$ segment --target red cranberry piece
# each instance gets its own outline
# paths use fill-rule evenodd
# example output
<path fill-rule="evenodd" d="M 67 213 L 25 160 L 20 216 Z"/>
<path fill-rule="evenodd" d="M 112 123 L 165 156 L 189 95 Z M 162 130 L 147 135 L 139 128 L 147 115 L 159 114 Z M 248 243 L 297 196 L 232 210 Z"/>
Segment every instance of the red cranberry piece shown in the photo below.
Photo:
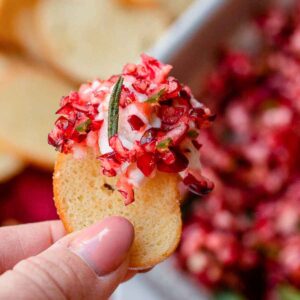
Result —
<path fill-rule="evenodd" d="M 157 169 L 162 172 L 171 173 L 177 173 L 182 171 L 187 168 L 188 164 L 189 163 L 187 158 L 182 154 L 178 152 L 176 153 L 174 152 L 175 159 L 173 163 L 168 164 L 162 159 L 158 161 L 157 165 Z"/>
<path fill-rule="evenodd" d="M 94 122 L 93 120 L 90 127 L 92 131 L 96 131 L 100 129 L 103 123 L 103 120 L 97 121 L 94 120 Z"/>
<path fill-rule="evenodd" d="M 158 130 L 154 128 L 151 128 L 147 130 L 142 137 L 140 141 L 141 145 L 143 145 L 151 142 L 156 139 L 156 138 L 158 134 Z"/>
<path fill-rule="evenodd" d="M 172 144 L 174 145 L 178 145 L 184 138 L 188 129 L 188 125 L 182 122 L 180 124 L 169 131 L 168 131 L 162 139 L 172 138 Z"/>
<path fill-rule="evenodd" d="M 127 157 L 129 152 L 127 148 L 124 147 L 121 141 L 117 135 L 114 136 L 109 139 L 109 144 L 112 149 L 118 154 L 123 157 Z"/>
<path fill-rule="evenodd" d="M 134 93 L 130 91 L 127 87 L 123 86 L 122 89 L 122 93 L 120 98 L 119 105 L 123 108 L 124 108 L 130 104 L 135 101 L 135 97 Z"/>
<path fill-rule="evenodd" d="M 168 87 L 165 94 L 165 99 L 173 98 L 177 97 L 181 89 L 180 83 L 174 78 L 170 78 L 168 82 Z"/>
<path fill-rule="evenodd" d="M 195 140 L 192 140 L 192 143 L 197 150 L 198 150 L 203 146 Z"/>
<path fill-rule="evenodd" d="M 152 153 L 156 151 L 156 141 L 154 140 L 149 143 L 145 144 L 142 146 L 144 150 L 144 151 L 148 152 L 152 152 Z"/>
<path fill-rule="evenodd" d="M 109 152 L 111 153 L 107 153 L 100 156 L 97 158 L 100 160 L 101 164 L 102 167 L 108 170 L 116 168 L 120 168 L 119 167 L 122 162 L 122 160 L 119 160 L 115 152 Z"/>
<path fill-rule="evenodd" d="M 66 104 L 60 107 L 56 112 L 56 114 L 66 115 L 64 116 L 66 116 L 70 114 L 74 109 L 71 103 L 66 103 Z"/>
<path fill-rule="evenodd" d="M 192 118 L 193 116 L 195 119 L 200 118 L 205 118 L 206 116 L 205 110 L 202 108 L 193 108 L 193 109 L 190 114 Z"/>
<path fill-rule="evenodd" d="M 191 96 L 187 90 L 183 89 L 181 89 L 179 93 L 179 97 L 184 99 L 189 100 L 191 99 Z"/>
<path fill-rule="evenodd" d="M 128 122 L 130 125 L 132 129 L 137 131 L 141 129 L 140 128 L 144 126 L 145 125 L 144 123 L 138 116 L 134 115 L 130 115 L 128 118 Z"/>
<path fill-rule="evenodd" d="M 188 112 L 192 107 L 189 101 L 189 100 L 182 98 L 176 98 L 175 102 L 174 100 L 174 105 L 177 107 L 182 107 L 184 110 L 184 112 Z"/>
<path fill-rule="evenodd" d="M 160 111 L 161 119 L 162 117 L 162 122 L 167 124 L 172 125 L 178 122 L 184 112 L 184 108 L 180 107 L 175 107 L 164 105 L 162 105 Z"/>
<path fill-rule="evenodd" d="M 176 159 L 176 158 L 173 152 L 171 151 L 165 151 L 161 153 L 160 152 L 160 156 L 165 163 L 169 165 L 174 163 Z"/>
<path fill-rule="evenodd" d="M 117 186 L 118 190 L 122 196 L 123 196 L 125 205 L 127 205 L 133 202 L 134 200 L 134 193 L 133 186 L 127 182 L 127 180 L 121 178 L 119 182 L 118 180 Z"/>
<path fill-rule="evenodd" d="M 151 153 L 145 153 L 137 159 L 137 166 L 142 172 L 145 176 L 150 176 L 153 171 L 154 171 L 156 163 L 155 155 Z"/>
<path fill-rule="evenodd" d="M 87 134 L 85 133 L 79 133 L 75 130 L 70 137 L 70 140 L 71 138 L 74 142 L 79 143 L 83 142 L 86 138 Z"/>
<path fill-rule="evenodd" d="M 214 185 L 212 182 L 205 178 L 201 176 L 201 179 L 199 180 L 194 177 L 191 173 L 187 173 L 189 174 L 183 179 L 183 183 L 187 186 L 191 192 L 197 195 L 203 195 L 207 194 L 213 189 Z"/>
<path fill-rule="evenodd" d="M 136 82 L 132 84 L 133 88 L 139 93 L 145 93 L 149 86 L 149 81 L 147 80 L 136 80 Z"/>
<path fill-rule="evenodd" d="M 117 176 L 115 175 L 117 174 L 116 171 L 113 169 L 108 169 L 102 168 L 102 172 L 104 176 L 111 177 Z"/>
<path fill-rule="evenodd" d="M 55 132 L 55 128 L 50 134 L 49 132 L 48 139 L 48 144 L 53 146 L 55 147 L 57 151 L 61 151 L 61 147 L 63 143 L 63 139 L 61 134 L 57 132 Z"/>
<path fill-rule="evenodd" d="M 76 108 L 76 111 L 84 113 L 88 113 L 89 112 L 89 108 L 88 105 L 85 105 L 74 103 L 72 105 L 75 110 Z"/>

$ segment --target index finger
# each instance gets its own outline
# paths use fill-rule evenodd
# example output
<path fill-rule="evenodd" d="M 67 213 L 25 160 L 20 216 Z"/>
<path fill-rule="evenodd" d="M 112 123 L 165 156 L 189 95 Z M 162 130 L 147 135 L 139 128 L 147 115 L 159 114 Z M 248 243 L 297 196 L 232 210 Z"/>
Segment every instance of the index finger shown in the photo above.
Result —
<path fill-rule="evenodd" d="M 0 228 L 0 274 L 14 267 L 14 265 L 23 259 L 36 255 L 49 247 L 66 234 L 64 227 L 60 221 L 47 221 L 38 223 L 10 226 Z"/>

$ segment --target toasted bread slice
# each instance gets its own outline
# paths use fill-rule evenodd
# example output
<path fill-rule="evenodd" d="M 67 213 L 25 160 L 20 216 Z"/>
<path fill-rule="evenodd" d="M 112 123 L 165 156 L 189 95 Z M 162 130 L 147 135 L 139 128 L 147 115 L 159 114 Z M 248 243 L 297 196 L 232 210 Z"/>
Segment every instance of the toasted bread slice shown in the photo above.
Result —
<path fill-rule="evenodd" d="M 0 0 L 0 40 L 7 43 L 17 44 L 17 40 L 15 32 L 15 20 L 18 16 L 18 14 L 23 11 L 22 10 L 32 6 L 38 1 L 36 0 Z"/>
<path fill-rule="evenodd" d="M 163 10 L 164 10 L 169 14 L 171 18 L 174 18 L 181 14 L 193 1 L 194 0 L 119 0 L 120 3 L 126 5 L 143 6 L 151 8 L 155 7 L 159 7 Z"/>
<path fill-rule="evenodd" d="M 5 147 L 9 152 L 14 153 L 25 161 L 46 168 L 53 168 L 55 157 L 55 151 L 47 145 L 47 135 L 51 128 L 55 119 L 55 114 L 49 114 L 49 111 L 55 111 L 57 107 L 57 102 L 61 95 L 68 93 L 72 87 L 58 79 L 50 73 L 27 66 L 18 64 L 16 67 L 18 71 L 4 81 L 0 81 L 0 99 L 1 103 L 0 116 L 0 136 L 1 146 Z"/>
<path fill-rule="evenodd" d="M 142 269 L 151 267 L 165 259 L 174 251 L 179 241 L 181 234 L 181 214 L 179 204 L 178 177 L 174 175 L 164 174 L 160 173 L 154 178 L 145 183 L 141 188 L 135 191 L 135 202 L 127 206 L 124 205 L 124 200 L 120 194 L 115 188 L 117 177 L 106 177 L 101 174 L 100 166 L 99 162 L 94 155 L 90 153 L 86 158 L 79 160 L 75 160 L 71 155 L 59 154 L 55 167 L 54 178 L 54 196 L 57 209 L 60 216 L 68 231 L 79 230 L 96 222 L 107 216 L 123 216 L 130 220 L 134 226 L 135 230 L 135 240 L 131 251 L 130 268 Z"/>
<path fill-rule="evenodd" d="M 154 42 L 162 33 L 169 23 L 169 18 L 167 14 L 159 9 L 155 9 L 128 7 L 119 4 L 118 1 L 96 0 L 63 0 L 41 0 L 36 7 L 35 14 L 36 27 L 39 33 L 38 39 L 42 41 L 43 45 L 43 51 L 47 60 L 57 68 L 61 70 L 71 78 L 75 78 L 79 81 L 84 81 L 96 78 L 106 78 L 111 74 L 119 72 L 119 66 L 123 65 L 129 61 L 135 61 L 142 52 L 150 47 Z"/>
<path fill-rule="evenodd" d="M 5 81 L 11 76 L 11 74 L 15 72 L 15 71 L 13 67 L 14 65 L 14 61 L 8 57 L 8 56 L 1 52 L 0 53 L 0 82 Z"/>
<path fill-rule="evenodd" d="M 0 149 L 0 183 L 2 183 L 8 180 L 19 173 L 23 169 L 24 165 L 22 161 L 19 158 L 12 154 L 5 152 Z"/>
<path fill-rule="evenodd" d="M 174 18 L 178 16 L 186 10 L 187 8 L 194 0 L 155 0 L 161 7 L 169 13 L 172 18 Z"/>
<path fill-rule="evenodd" d="M 39 2 L 31 0 L 31 5 L 27 5 L 22 8 L 16 15 L 14 19 L 14 34 L 16 42 L 22 49 L 25 53 L 35 60 L 43 62 L 44 60 L 43 56 L 41 43 L 37 37 L 37 28 L 33 25 L 35 25 L 34 18 L 34 11 L 35 5 Z"/>

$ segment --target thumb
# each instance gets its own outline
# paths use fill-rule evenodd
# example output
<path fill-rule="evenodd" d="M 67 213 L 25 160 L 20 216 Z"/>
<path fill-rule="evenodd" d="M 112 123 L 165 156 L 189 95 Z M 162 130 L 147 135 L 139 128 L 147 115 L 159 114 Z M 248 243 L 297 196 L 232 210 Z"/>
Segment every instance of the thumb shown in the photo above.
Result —
<path fill-rule="evenodd" d="M 128 254 L 134 238 L 134 229 L 130 222 L 123 218 L 119 217 L 110 217 L 88 228 L 65 237 L 43 252 L 36 256 L 31 257 L 18 263 L 12 270 L 5 273 L 0 277 L 0 299 L 107 299 L 118 285 L 126 276 L 128 265 Z"/>

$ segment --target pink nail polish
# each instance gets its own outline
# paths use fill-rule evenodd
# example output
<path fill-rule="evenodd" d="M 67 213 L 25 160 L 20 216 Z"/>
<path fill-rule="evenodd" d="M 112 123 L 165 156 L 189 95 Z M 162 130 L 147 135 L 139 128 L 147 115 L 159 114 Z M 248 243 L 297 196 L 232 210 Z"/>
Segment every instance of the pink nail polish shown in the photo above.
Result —
<path fill-rule="evenodd" d="M 77 238 L 70 243 L 70 249 L 78 255 L 100 276 L 107 275 L 119 267 L 128 254 L 134 238 L 134 230 L 132 224 L 124 218 L 120 217 L 109 217 L 100 222 L 95 224 L 81 232 Z"/>

